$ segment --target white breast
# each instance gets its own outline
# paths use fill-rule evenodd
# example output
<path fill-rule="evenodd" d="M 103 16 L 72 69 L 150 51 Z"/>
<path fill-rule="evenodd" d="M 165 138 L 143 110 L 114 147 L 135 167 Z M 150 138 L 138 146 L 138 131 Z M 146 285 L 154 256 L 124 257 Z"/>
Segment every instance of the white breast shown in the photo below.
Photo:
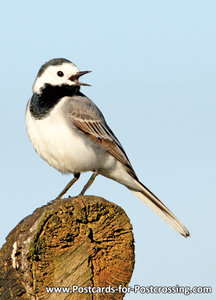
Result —
<path fill-rule="evenodd" d="M 57 104 L 49 114 L 48 116 L 41 120 L 37 120 L 32 117 L 29 110 L 29 104 L 28 102 L 26 113 L 26 126 L 28 135 L 37 153 L 48 163 L 55 168 L 63 173 L 68 173 L 83 172 L 93 170 L 98 170 L 100 167 L 101 161 L 95 151 L 94 147 L 85 136 L 81 135 L 78 131 L 69 126 L 64 118 L 61 108 L 67 99 L 66 97 Z M 104 157 L 104 152 L 102 156 Z"/>

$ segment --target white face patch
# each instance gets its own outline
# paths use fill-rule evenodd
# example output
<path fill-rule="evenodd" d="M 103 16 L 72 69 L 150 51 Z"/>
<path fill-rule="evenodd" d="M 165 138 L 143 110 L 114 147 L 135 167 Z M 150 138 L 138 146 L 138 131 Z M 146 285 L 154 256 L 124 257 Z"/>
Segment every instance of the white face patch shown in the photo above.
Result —
<path fill-rule="evenodd" d="M 41 76 L 37 77 L 33 85 L 33 93 L 40 93 L 40 89 L 44 87 L 46 85 L 44 84 L 59 85 L 66 84 L 71 86 L 76 84 L 73 81 L 69 80 L 70 77 L 77 74 L 79 70 L 74 64 L 70 63 L 64 63 L 58 66 L 48 66 L 42 74 Z M 64 76 L 60 76 L 56 73 L 61 72 L 62 72 Z"/>

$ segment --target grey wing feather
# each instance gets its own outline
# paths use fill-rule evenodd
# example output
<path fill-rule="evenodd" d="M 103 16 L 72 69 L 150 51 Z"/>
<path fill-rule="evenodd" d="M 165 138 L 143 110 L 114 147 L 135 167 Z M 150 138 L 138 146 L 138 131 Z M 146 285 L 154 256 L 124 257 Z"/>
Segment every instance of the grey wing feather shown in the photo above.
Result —
<path fill-rule="evenodd" d="M 127 171 L 133 178 L 138 179 L 126 154 L 121 144 L 117 138 L 107 124 L 101 112 L 97 107 L 91 100 L 80 93 L 80 95 L 74 96 L 67 100 L 65 109 L 66 109 L 65 113 L 69 114 L 72 119 L 73 125 L 80 131 L 94 141 L 102 146 L 112 155 L 119 161 L 124 165 Z"/>

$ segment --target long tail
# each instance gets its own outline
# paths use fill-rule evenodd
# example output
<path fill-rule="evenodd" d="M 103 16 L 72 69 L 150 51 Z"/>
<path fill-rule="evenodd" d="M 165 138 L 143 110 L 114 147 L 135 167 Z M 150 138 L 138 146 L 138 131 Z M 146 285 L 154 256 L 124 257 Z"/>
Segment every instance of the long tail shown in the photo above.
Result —
<path fill-rule="evenodd" d="M 142 191 L 135 191 L 131 189 L 130 190 L 141 200 L 148 206 L 170 226 L 175 230 L 185 237 L 191 236 L 190 235 L 190 234 L 186 227 L 178 220 L 175 216 L 158 198 L 149 190 L 142 184 L 139 182 L 141 188 L 142 186 Z"/>

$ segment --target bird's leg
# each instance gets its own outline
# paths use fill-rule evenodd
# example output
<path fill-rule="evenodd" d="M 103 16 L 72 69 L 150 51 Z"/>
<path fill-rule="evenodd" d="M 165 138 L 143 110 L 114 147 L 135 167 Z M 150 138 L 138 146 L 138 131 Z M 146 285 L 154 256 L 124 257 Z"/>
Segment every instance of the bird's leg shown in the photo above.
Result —
<path fill-rule="evenodd" d="M 69 182 L 58 196 L 56 199 L 61 199 L 62 197 L 75 182 L 79 179 L 80 175 L 80 173 L 74 173 L 74 178 Z"/>
<path fill-rule="evenodd" d="M 89 187 L 91 186 L 95 179 L 98 174 L 99 176 L 99 173 L 95 171 L 92 175 L 88 181 L 85 185 L 80 193 L 80 195 L 84 195 L 84 194 Z"/>

